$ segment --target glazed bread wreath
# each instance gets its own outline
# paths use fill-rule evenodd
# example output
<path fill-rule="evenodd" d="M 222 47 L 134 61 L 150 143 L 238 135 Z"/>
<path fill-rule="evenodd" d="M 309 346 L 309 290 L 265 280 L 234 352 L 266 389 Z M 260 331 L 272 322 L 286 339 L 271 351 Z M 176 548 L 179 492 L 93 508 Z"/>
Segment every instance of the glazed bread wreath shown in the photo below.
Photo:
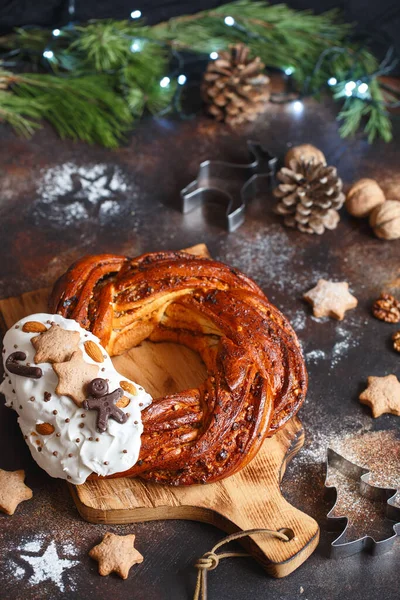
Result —
<path fill-rule="evenodd" d="M 267 299 L 259 287 L 242 273 L 220 262 L 182 252 L 157 252 L 143 255 L 134 259 L 109 254 L 85 257 L 74 264 L 56 283 L 50 298 L 50 311 L 73 319 L 96 335 L 111 356 L 120 354 L 145 340 L 178 342 L 195 350 L 200 354 L 207 368 L 207 379 L 200 387 L 156 399 L 142 414 L 144 429 L 139 460 L 131 469 L 115 476 L 138 476 L 164 484 L 183 485 L 212 482 L 230 475 L 242 468 L 254 457 L 266 437 L 273 435 L 298 411 L 305 397 L 307 386 L 307 374 L 298 340 L 288 321 Z"/>

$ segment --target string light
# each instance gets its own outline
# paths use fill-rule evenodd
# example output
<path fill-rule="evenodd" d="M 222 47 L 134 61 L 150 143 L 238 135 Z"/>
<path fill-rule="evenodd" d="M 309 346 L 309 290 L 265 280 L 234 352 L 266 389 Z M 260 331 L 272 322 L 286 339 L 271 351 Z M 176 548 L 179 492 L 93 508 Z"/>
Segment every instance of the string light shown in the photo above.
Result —
<path fill-rule="evenodd" d="M 368 91 L 369 87 L 368 84 L 367 84 L 364 82 L 359 85 L 358 90 L 359 93 L 364 94 Z"/>
<path fill-rule="evenodd" d="M 160 87 L 165 88 L 169 86 L 170 82 L 170 78 L 168 77 L 163 77 L 160 82 Z"/>
<path fill-rule="evenodd" d="M 178 84 L 180 85 L 184 85 L 186 83 L 187 79 L 187 78 L 184 74 L 180 74 L 177 79 Z"/>
<path fill-rule="evenodd" d="M 49 50 L 45 50 L 43 53 L 43 57 L 50 60 L 51 59 L 55 56 L 54 55 L 53 51 Z"/>
<path fill-rule="evenodd" d="M 350 81 L 345 84 L 344 88 L 346 96 L 350 97 L 355 89 L 357 87 L 355 82 L 354 81 Z"/>
<path fill-rule="evenodd" d="M 294 70 L 294 68 L 292 67 L 288 67 L 284 69 L 285 74 L 289 76 L 293 74 Z"/>
<path fill-rule="evenodd" d="M 334 77 L 330 77 L 327 82 L 329 86 L 333 86 L 337 84 L 337 79 Z"/>
<path fill-rule="evenodd" d="M 130 15 L 132 19 L 138 19 L 140 18 L 142 14 L 140 10 L 133 10 Z"/>
<path fill-rule="evenodd" d="M 133 53 L 140 52 L 143 48 L 144 43 L 143 42 L 142 40 L 134 40 L 131 45 L 130 48 L 131 52 Z"/>
<path fill-rule="evenodd" d="M 58 37 L 61 33 L 60 29 L 57 28 L 52 31 L 52 35 L 55 37 Z"/>
<path fill-rule="evenodd" d="M 210 53 L 210 59 L 215 60 L 218 58 L 218 53 L 214 51 Z"/>
<path fill-rule="evenodd" d="M 235 23 L 235 19 L 233 17 L 229 16 L 226 16 L 224 20 L 225 25 L 229 26 L 233 26 Z"/>
<path fill-rule="evenodd" d="M 303 111 L 304 107 L 303 103 L 300 101 L 298 100 L 293 103 L 293 111 L 298 114 L 299 114 Z"/>

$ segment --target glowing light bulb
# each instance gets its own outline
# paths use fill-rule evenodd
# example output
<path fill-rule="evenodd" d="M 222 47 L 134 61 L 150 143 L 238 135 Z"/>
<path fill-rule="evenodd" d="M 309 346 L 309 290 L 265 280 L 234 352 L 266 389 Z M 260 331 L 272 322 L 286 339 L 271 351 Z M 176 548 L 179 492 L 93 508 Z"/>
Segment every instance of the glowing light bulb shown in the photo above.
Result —
<path fill-rule="evenodd" d="M 184 85 L 186 83 L 187 79 L 187 77 L 183 74 L 182 74 L 178 76 L 177 81 L 179 85 Z"/>
<path fill-rule="evenodd" d="M 57 28 L 52 31 L 52 35 L 55 37 L 58 37 L 61 33 L 60 29 Z"/>
<path fill-rule="evenodd" d="M 134 53 L 139 52 L 142 50 L 143 46 L 143 42 L 138 40 L 134 40 L 136 41 L 133 41 L 130 47 L 131 52 Z"/>
<path fill-rule="evenodd" d="M 212 60 L 216 60 L 218 57 L 218 53 L 214 51 L 210 53 L 210 57 Z"/>
<path fill-rule="evenodd" d="M 369 88 L 368 84 L 364 83 L 361 83 L 358 88 L 358 91 L 362 94 L 366 93 L 367 92 Z"/>
<path fill-rule="evenodd" d="M 284 69 L 285 74 L 289 76 L 289 75 L 293 74 L 294 70 L 294 68 L 292 67 L 287 67 L 286 69 L 285 67 L 285 71 Z"/>
<path fill-rule="evenodd" d="M 347 96 L 351 96 L 352 94 L 352 93 L 356 87 L 356 83 L 354 81 L 350 81 L 345 84 L 344 89 Z"/>
<path fill-rule="evenodd" d="M 293 111 L 298 114 L 299 114 L 303 111 L 304 107 L 304 106 L 302 102 L 297 100 L 293 104 Z"/>
<path fill-rule="evenodd" d="M 327 85 L 333 86 L 337 84 L 337 79 L 334 77 L 330 77 L 327 82 L 329 84 Z"/>
<path fill-rule="evenodd" d="M 132 19 L 138 19 L 140 18 L 142 14 L 140 10 L 133 10 L 130 15 Z"/>
<path fill-rule="evenodd" d="M 163 77 L 161 81 L 160 82 L 160 87 L 165 88 L 169 86 L 170 82 L 170 78 L 168 77 Z"/>
<path fill-rule="evenodd" d="M 45 50 L 43 53 L 43 56 L 47 59 L 51 59 L 55 56 L 54 55 L 53 51 L 49 50 Z"/>
<path fill-rule="evenodd" d="M 225 25 L 229 26 L 233 26 L 235 23 L 235 19 L 233 17 L 229 16 L 226 16 L 224 20 Z"/>

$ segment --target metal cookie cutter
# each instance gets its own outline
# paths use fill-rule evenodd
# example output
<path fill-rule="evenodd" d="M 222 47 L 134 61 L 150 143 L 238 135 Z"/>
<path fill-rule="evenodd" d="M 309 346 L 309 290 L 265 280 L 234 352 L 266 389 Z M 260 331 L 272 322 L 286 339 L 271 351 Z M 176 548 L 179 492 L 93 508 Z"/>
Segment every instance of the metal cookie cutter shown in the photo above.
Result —
<path fill-rule="evenodd" d="M 267 182 L 275 173 L 277 158 L 273 156 L 257 142 L 249 141 L 247 143 L 252 160 L 249 164 L 238 164 L 221 161 L 208 160 L 201 163 L 197 178 L 182 190 L 180 196 L 180 210 L 186 214 L 204 202 L 214 202 L 222 205 L 225 209 L 224 222 L 226 229 L 230 232 L 234 231 L 244 223 L 246 204 L 256 195 L 258 182 L 263 179 Z"/>
<path fill-rule="evenodd" d="M 366 535 L 355 540 L 346 542 L 346 536 L 349 523 L 349 518 L 342 516 L 337 517 L 332 515 L 336 507 L 336 503 L 327 515 L 329 519 L 336 521 L 338 525 L 345 523 L 345 528 L 339 536 L 331 543 L 331 556 L 335 558 L 341 558 L 349 556 L 365 550 L 376 556 L 385 553 L 391 549 L 396 538 L 400 534 L 400 530 L 396 532 L 395 526 L 400 523 L 400 508 L 394 504 L 394 499 L 397 491 L 396 488 L 387 488 L 377 487 L 369 483 L 370 473 L 367 469 L 361 467 L 349 461 L 329 447 L 327 453 L 327 462 L 328 470 L 325 485 L 328 491 L 337 498 L 337 488 L 327 483 L 329 476 L 329 467 L 334 468 L 347 478 L 351 479 L 359 484 L 359 493 L 366 498 L 374 502 L 378 502 L 383 504 L 383 511 L 385 514 L 385 518 L 393 522 L 392 527 L 393 534 L 384 539 L 377 541 L 370 535 Z"/>

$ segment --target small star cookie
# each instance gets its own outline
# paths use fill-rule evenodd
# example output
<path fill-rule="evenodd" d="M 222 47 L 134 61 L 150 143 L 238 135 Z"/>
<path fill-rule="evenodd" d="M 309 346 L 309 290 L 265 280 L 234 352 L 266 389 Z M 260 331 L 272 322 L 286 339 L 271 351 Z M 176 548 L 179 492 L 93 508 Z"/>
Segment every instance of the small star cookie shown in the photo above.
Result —
<path fill-rule="evenodd" d="M 34 359 L 36 364 L 48 362 L 49 363 L 60 363 L 69 360 L 74 352 L 77 350 L 80 339 L 80 334 L 76 331 L 69 331 L 53 323 L 49 329 L 38 336 L 33 337 L 31 341 L 36 351 Z"/>
<path fill-rule="evenodd" d="M 339 320 L 343 320 L 346 311 L 357 306 L 358 301 L 348 290 L 349 287 L 347 282 L 331 282 L 320 278 L 316 286 L 303 295 L 303 298 L 313 306 L 313 312 L 315 317 L 333 317 Z"/>
<path fill-rule="evenodd" d="M 0 510 L 9 515 L 13 515 L 18 505 L 23 501 L 31 499 L 33 495 L 32 490 L 24 484 L 25 474 L 24 470 L 11 471 L 7 471 L 0 469 Z"/>
<path fill-rule="evenodd" d="M 131 567 L 135 564 L 143 562 L 143 557 L 134 547 L 135 534 L 120 536 L 107 532 L 104 537 L 101 543 L 92 548 L 88 555 L 99 563 L 99 575 L 106 576 L 115 571 L 122 579 L 127 579 Z"/>
<path fill-rule="evenodd" d="M 82 350 L 76 350 L 69 361 L 53 364 L 53 368 L 57 375 L 59 380 L 58 384 L 56 388 L 56 394 L 65 395 L 71 398 L 78 406 L 82 405 L 86 398 L 86 387 L 91 381 L 97 377 L 99 366 L 87 363 L 83 358 Z"/>
<path fill-rule="evenodd" d="M 388 413 L 400 416 L 400 383 L 396 376 L 392 374 L 384 377 L 368 377 L 368 386 L 359 397 L 360 402 L 370 407 L 374 418 L 378 417 L 385 413 Z"/>

